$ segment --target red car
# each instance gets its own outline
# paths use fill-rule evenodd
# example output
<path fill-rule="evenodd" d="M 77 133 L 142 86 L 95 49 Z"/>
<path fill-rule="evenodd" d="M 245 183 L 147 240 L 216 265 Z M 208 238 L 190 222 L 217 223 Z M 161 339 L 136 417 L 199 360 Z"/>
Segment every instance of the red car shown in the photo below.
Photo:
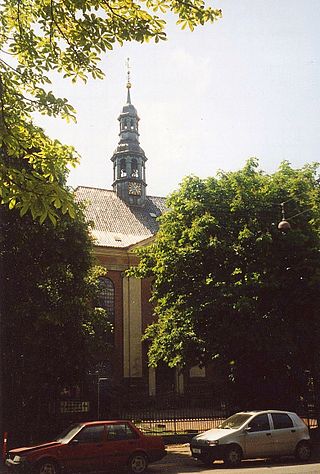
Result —
<path fill-rule="evenodd" d="M 166 453 L 164 444 L 161 437 L 145 435 L 130 421 L 97 421 L 95 422 L 86 422 L 73 425 L 52 442 L 30 447 L 16 448 L 9 451 L 6 463 L 8 467 L 24 471 L 31 471 L 37 474 L 59 474 L 62 470 L 77 472 L 110 470 L 117 473 L 119 467 L 127 467 L 132 474 L 144 473 L 149 463 L 159 460 L 164 457 Z"/>

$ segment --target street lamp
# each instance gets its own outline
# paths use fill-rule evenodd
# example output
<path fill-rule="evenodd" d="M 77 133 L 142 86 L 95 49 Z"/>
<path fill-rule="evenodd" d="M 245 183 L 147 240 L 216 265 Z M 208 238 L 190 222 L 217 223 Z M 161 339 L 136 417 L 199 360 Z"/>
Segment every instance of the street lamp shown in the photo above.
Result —
<path fill-rule="evenodd" d="M 103 382 L 108 380 L 108 378 L 104 377 L 98 377 L 97 388 L 97 417 L 99 421 L 100 419 L 100 382 Z"/>
<path fill-rule="evenodd" d="M 279 223 L 278 225 L 278 229 L 284 232 L 285 232 L 291 229 L 291 227 L 290 223 L 286 220 L 285 215 L 285 202 L 283 202 L 279 205 L 281 205 L 282 219 Z"/>
<path fill-rule="evenodd" d="M 290 220 L 298 216 L 307 212 L 311 211 L 311 208 L 306 209 L 294 215 L 289 218 L 286 218 L 285 213 L 285 204 L 289 202 L 294 200 L 294 198 L 293 198 L 281 203 L 280 204 L 281 208 L 282 218 L 278 225 L 278 229 L 283 232 L 288 232 L 286 231 L 291 230 L 291 226 L 289 222 L 289 220 Z"/>

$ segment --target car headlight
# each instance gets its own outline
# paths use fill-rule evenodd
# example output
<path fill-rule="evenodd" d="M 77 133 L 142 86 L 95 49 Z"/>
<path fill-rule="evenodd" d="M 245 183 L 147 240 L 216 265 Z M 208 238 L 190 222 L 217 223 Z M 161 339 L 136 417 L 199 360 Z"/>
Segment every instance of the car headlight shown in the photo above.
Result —
<path fill-rule="evenodd" d="M 17 463 L 21 463 L 25 461 L 25 457 L 17 455 L 15 455 L 13 459 L 13 462 Z"/>
<path fill-rule="evenodd" d="M 209 446 L 215 446 L 219 444 L 219 440 L 208 440 L 207 443 Z"/>

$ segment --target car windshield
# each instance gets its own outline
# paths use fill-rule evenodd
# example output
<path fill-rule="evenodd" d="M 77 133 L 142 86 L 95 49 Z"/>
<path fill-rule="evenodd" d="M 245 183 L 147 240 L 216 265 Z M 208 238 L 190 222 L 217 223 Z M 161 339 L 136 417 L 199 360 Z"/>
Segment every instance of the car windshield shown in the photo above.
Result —
<path fill-rule="evenodd" d="M 54 440 L 62 443 L 68 443 L 75 435 L 80 429 L 83 425 L 81 424 L 75 424 L 70 426 L 56 437 Z"/>
<path fill-rule="evenodd" d="M 221 423 L 218 428 L 223 429 L 237 429 L 241 427 L 252 415 L 250 414 L 242 413 L 238 413 L 233 415 Z"/>

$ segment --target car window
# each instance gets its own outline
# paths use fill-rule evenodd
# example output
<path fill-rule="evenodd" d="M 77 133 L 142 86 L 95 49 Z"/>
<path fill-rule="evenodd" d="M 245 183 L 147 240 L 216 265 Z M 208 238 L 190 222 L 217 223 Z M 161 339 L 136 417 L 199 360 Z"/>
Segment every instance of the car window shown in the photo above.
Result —
<path fill-rule="evenodd" d="M 74 440 L 76 440 L 80 443 L 93 443 L 102 441 L 103 437 L 104 429 L 104 425 L 92 425 L 94 426 L 89 426 L 85 427 L 75 436 Z"/>
<path fill-rule="evenodd" d="M 256 416 L 256 417 L 252 419 L 248 426 L 249 427 L 251 432 L 261 431 L 265 431 L 270 430 L 270 426 L 268 416 L 267 414 L 261 414 Z"/>
<path fill-rule="evenodd" d="M 274 429 L 280 429 L 289 428 L 293 427 L 293 423 L 290 417 L 285 413 L 272 413 L 272 417 L 273 421 Z"/>
<path fill-rule="evenodd" d="M 76 433 L 80 430 L 81 426 L 81 424 L 75 424 L 73 425 L 72 425 L 65 430 L 59 435 L 53 441 L 66 442 L 70 441 Z"/>
<path fill-rule="evenodd" d="M 251 416 L 250 414 L 241 413 L 237 413 L 228 418 L 221 423 L 218 427 L 220 429 L 236 429 L 242 426 Z"/>
<path fill-rule="evenodd" d="M 137 433 L 127 424 L 125 423 L 123 424 L 113 424 L 107 425 L 107 439 L 110 440 L 117 440 L 134 439 L 138 437 Z"/>

